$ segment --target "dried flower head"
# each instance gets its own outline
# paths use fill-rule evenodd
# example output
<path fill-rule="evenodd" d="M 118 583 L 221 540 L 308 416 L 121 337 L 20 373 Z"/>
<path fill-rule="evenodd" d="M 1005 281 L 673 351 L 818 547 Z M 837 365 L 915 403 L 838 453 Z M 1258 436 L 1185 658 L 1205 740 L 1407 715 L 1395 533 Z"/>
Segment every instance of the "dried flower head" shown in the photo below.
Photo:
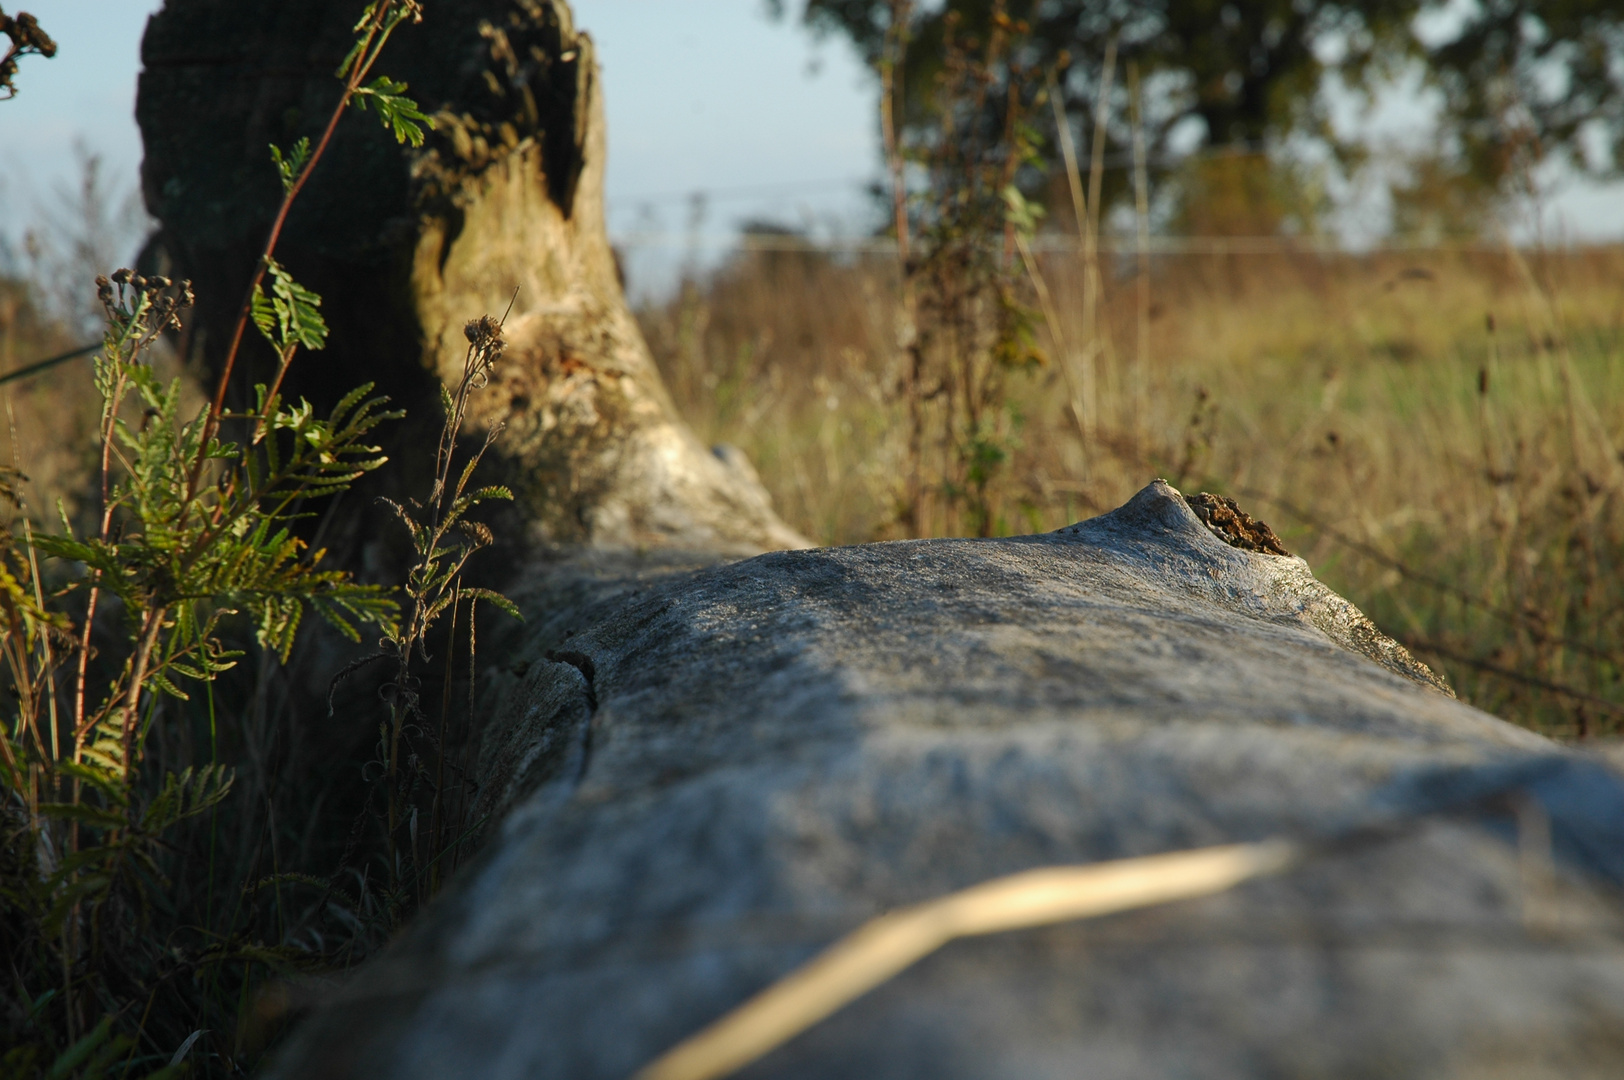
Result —
<path fill-rule="evenodd" d="M 469 342 L 477 348 L 486 348 L 493 344 L 500 350 L 502 343 L 502 327 L 491 315 L 486 314 L 475 320 L 470 320 L 465 326 L 465 335 Z"/>
<path fill-rule="evenodd" d="M 10 44 L 0 61 L 0 101 L 16 96 L 17 91 L 13 81 L 17 73 L 17 61 L 22 55 L 36 54 L 47 58 L 54 57 L 58 46 L 39 26 L 35 17 L 25 11 L 12 18 L 0 10 L 0 33 L 10 38 Z"/>
<path fill-rule="evenodd" d="M 487 314 L 465 324 L 464 333 L 470 344 L 465 360 L 462 395 L 468 389 L 482 389 L 488 382 L 490 372 L 506 347 L 502 334 L 502 323 Z"/>
<path fill-rule="evenodd" d="M 160 274 L 149 278 L 122 267 L 110 276 L 98 276 L 95 280 L 98 299 L 112 322 L 130 328 L 136 337 L 150 341 L 165 332 L 182 328 L 179 312 L 193 306 L 195 297 L 189 280 L 174 281 Z"/>

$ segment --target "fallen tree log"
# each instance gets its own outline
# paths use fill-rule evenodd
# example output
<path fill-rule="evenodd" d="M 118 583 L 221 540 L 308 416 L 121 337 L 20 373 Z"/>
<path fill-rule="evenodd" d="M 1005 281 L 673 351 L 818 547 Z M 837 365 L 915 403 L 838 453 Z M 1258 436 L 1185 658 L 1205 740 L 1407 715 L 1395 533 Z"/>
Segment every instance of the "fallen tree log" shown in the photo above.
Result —
<path fill-rule="evenodd" d="M 500 447 L 535 549 L 514 589 L 532 621 L 499 646 L 480 766 L 485 848 L 395 946 L 310 1010 L 272 1069 L 280 1077 L 626 1077 L 876 917 L 1022 871 L 1277 839 L 1313 857 L 1207 898 L 950 943 L 745 1066 L 746 1076 L 1617 1076 L 1624 1055 L 1624 784 L 1610 767 L 1470 708 L 1292 557 L 1225 544 L 1169 486 L 1154 483 L 1117 512 L 1042 537 L 908 542 L 738 557 L 805 543 L 777 519 L 746 466 L 702 446 L 675 415 L 620 293 L 602 223 L 603 105 L 590 43 L 558 0 L 439 0 L 386 63 L 445 124 L 421 154 L 397 148 L 363 123 L 290 231 L 284 261 L 327 298 L 337 364 L 297 370 L 292 389 L 318 400 L 372 377 L 417 409 L 456 362 L 461 321 L 502 307 L 520 283 L 508 362 L 483 417 L 508 423 Z M 147 33 L 141 91 L 147 202 L 164 227 L 152 254 L 200 281 L 245 278 L 258 235 L 265 142 L 295 139 L 319 107 L 358 3 L 169 0 Z M 207 361 L 241 290 L 204 296 L 195 348 Z"/>
<path fill-rule="evenodd" d="M 1611 1076 L 1624 1060 L 1624 782 L 1604 766 L 1462 704 L 1295 558 L 1238 550 L 1211 533 L 1171 488 L 1157 482 L 1116 512 L 1048 535 L 997 540 L 916 541 L 770 555 L 678 576 L 573 607 L 567 642 L 530 641 L 485 744 L 486 812 L 500 818 L 482 857 L 397 946 L 319 1008 L 292 1039 L 278 1076 L 624 1077 L 873 916 L 1018 871 L 1278 837 L 1329 848 L 1289 873 L 1201 901 L 952 944 L 769 1054 L 744 1076 Z M 554 588 L 538 577 L 527 597 L 540 611 L 560 609 Z"/>

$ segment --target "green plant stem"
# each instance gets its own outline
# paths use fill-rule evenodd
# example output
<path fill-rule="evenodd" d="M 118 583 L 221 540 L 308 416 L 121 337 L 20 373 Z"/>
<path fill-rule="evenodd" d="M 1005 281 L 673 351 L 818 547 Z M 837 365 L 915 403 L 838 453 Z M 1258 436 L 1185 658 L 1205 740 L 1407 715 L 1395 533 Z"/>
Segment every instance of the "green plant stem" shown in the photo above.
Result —
<path fill-rule="evenodd" d="M 119 422 L 119 406 L 131 380 L 122 366 L 131 360 L 124 355 L 138 318 L 146 309 L 146 297 L 142 296 L 109 350 L 109 361 L 119 366 L 112 391 L 102 405 L 101 444 L 101 522 L 95 536 L 105 542 L 112 526 L 114 507 L 110 490 L 114 430 Z M 91 590 L 84 606 L 84 628 L 80 634 L 80 656 L 73 686 L 73 759 L 77 763 L 84 748 L 84 735 L 89 729 L 84 722 L 84 682 L 91 652 L 91 631 L 96 623 L 96 602 L 101 596 L 101 586 L 98 579 L 91 581 Z M 78 849 L 79 823 L 70 826 L 70 852 Z M 73 802 L 80 802 L 80 780 L 73 781 Z M 140 351 L 140 343 L 136 343 L 136 351 Z"/>
<path fill-rule="evenodd" d="M 154 1002 L 158 991 L 156 984 L 152 989 L 140 1020 L 137 1031 L 137 1037 L 131 1040 L 131 1045 L 120 1075 L 121 1079 L 128 1076 L 130 1069 L 139 1046 L 140 1038 L 145 1029 Z"/>
<path fill-rule="evenodd" d="M 109 535 L 114 507 L 110 500 L 110 475 L 113 434 L 118 404 L 127 385 L 127 377 L 121 370 L 115 381 L 113 395 L 105 407 L 101 432 L 100 491 L 102 510 L 97 537 L 105 541 Z M 87 670 L 93 624 L 99 597 L 99 585 L 93 582 L 89 591 L 77 662 L 75 689 L 73 762 L 79 762 L 87 729 L 84 717 Z M 77 804 L 80 792 L 80 780 L 73 781 L 73 802 Z M 77 828 L 75 824 L 71 830 L 76 840 Z"/>
<path fill-rule="evenodd" d="M 45 674 L 48 709 L 50 718 L 50 739 L 49 768 L 53 770 L 60 757 L 59 721 L 54 674 L 54 659 L 49 634 L 41 634 L 39 639 L 42 656 L 42 668 Z M 46 610 L 37 552 L 35 548 L 31 520 L 25 504 L 19 501 L 29 568 L 30 582 L 36 605 L 41 612 Z M 19 443 L 10 391 L 5 393 L 5 403 L 12 454 L 12 468 L 22 475 L 18 465 L 17 450 Z M 52 782 L 52 799 L 58 798 L 57 783 L 53 775 Z"/>
<path fill-rule="evenodd" d="M 198 453 L 188 480 L 188 502 L 198 486 L 207 456 L 207 448 L 218 429 L 224 410 L 225 398 L 234 366 L 252 311 L 253 298 L 261 285 L 275 251 L 292 205 L 327 149 L 338 124 L 375 61 L 395 24 L 383 27 L 386 8 L 380 5 L 362 43 L 360 60 L 355 64 L 344 84 L 344 90 L 305 166 L 285 192 L 240 308 L 210 407 Z M 288 362 L 284 360 L 282 367 L 284 373 Z"/>
<path fill-rule="evenodd" d="M 406 644 L 407 652 L 400 661 L 401 673 L 397 676 L 396 699 L 391 703 L 390 724 L 390 737 L 387 768 L 388 781 L 387 802 L 387 849 L 391 885 L 398 885 L 400 879 L 397 837 L 400 810 L 398 803 L 398 765 L 400 734 L 404 713 L 398 697 L 405 689 L 400 683 L 404 678 L 413 639 L 408 638 Z"/>
<path fill-rule="evenodd" d="M 252 442 L 256 444 L 262 440 L 281 386 L 295 354 L 294 346 L 289 346 L 282 353 L 276 374 L 265 397 L 265 403 L 258 418 Z"/>
<path fill-rule="evenodd" d="M 104 402 L 100 436 L 99 478 L 101 507 L 98 538 L 105 542 L 110 532 L 114 506 L 110 497 L 111 460 L 118 409 L 128 385 L 128 376 L 123 367 L 128 361 L 125 352 L 139 317 L 146 310 L 147 300 L 142 296 L 118 336 L 105 351 L 110 354 L 109 361 L 119 365 L 112 392 Z M 99 582 L 93 580 L 88 596 L 80 644 L 75 683 L 74 738 L 73 762 L 80 762 L 84 737 L 88 730 L 84 717 L 87 668 L 94 619 L 99 597 Z M 76 777 L 72 786 L 72 802 L 77 805 L 80 795 L 81 783 Z M 70 851 L 77 849 L 77 822 L 70 827 Z"/>
<path fill-rule="evenodd" d="M 49 636 L 41 635 L 41 642 L 44 668 L 47 682 L 47 700 L 50 717 L 51 737 L 50 759 L 53 767 L 60 758 L 59 733 L 59 722 L 54 675 L 54 663 Z M 23 522 L 33 588 L 36 602 L 42 611 L 45 606 L 37 556 L 33 543 L 31 522 L 25 515 Z"/>
<path fill-rule="evenodd" d="M 430 850 L 436 854 L 436 862 L 430 872 L 429 891 L 431 895 L 438 890 L 440 875 L 437 859 L 440 848 L 444 795 L 445 761 L 447 742 L 458 610 L 461 598 L 455 593 L 451 609 L 451 620 L 446 641 L 446 654 L 443 677 L 441 714 L 439 734 L 439 752 L 437 756 L 435 790 L 430 823 Z"/>
<path fill-rule="evenodd" d="M 136 731 L 139 725 L 139 704 L 152 652 L 164 624 L 165 607 L 152 608 L 144 614 L 137 651 L 133 660 L 122 725 L 125 780 L 128 784 L 134 770 L 137 746 Z"/>
<path fill-rule="evenodd" d="M 466 778 L 468 767 L 468 743 L 475 703 L 477 604 L 470 603 L 468 615 L 469 634 L 468 639 L 468 700 L 463 729 L 463 746 L 461 762 L 461 773 Z M 459 830 L 463 827 L 466 817 L 467 783 L 459 784 L 459 792 L 456 818 Z M 453 849 L 452 870 L 454 874 L 459 862 L 462 838 L 460 834 Z"/>
<path fill-rule="evenodd" d="M 110 530 L 113 506 L 110 500 L 109 481 L 113 433 L 118 406 L 128 380 L 121 366 L 114 387 L 114 394 L 104 402 L 101 435 L 100 486 L 102 512 L 98 535 L 104 542 Z M 95 583 L 91 585 L 80 643 L 75 683 L 75 709 L 73 761 L 79 763 L 88 727 L 83 720 L 88 658 L 99 588 Z M 72 993 L 71 960 L 80 950 L 81 904 L 75 903 L 64 927 L 63 967 L 64 971 L 64 1007 L 67 1015 L 69 1042 L 74 1040 L 79 1026 Z M 75 820 L 69 823 L 67 842 L 68 853 L 77 853 L 79 845 L 79 822 Z M 82 795 L 82 780 L 77 775 L 72 779 L 70 800 L 73 805 L 79 805 Z M 114 346 L 115 363 L 122 363 L 121 351 L 130 331 L 127 326 Z"/>

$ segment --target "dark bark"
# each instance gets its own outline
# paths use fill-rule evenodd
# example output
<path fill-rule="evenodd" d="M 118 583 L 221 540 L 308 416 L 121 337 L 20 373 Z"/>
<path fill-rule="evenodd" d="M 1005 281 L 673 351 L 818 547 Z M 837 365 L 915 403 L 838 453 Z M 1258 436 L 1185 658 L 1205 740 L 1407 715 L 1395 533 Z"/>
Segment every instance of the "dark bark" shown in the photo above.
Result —
<path fill-rule="evenodd" d="M 802 542 L 772 512 L 759 483 L 702 447 L 676 415 L 625 303 L 603 225 L 602 186 L 605 147 L 601 90 L 592 44 L 560 0 L 436 0 L 420 25 L 398 29 L 377 70 L 402 81 L 436 124 L 422 150 L 398 145 L 371 114 L 352 109 L 289 220 L 278 256 L 300 282 L 322 294 L 332 334 L 326 351 L 297 360 L 286 387 L 324 409 L 358 382 L 373 381 L 409 411 L 391 439 L 395 490 L 417 490 L 425 439 L 439 424 L 436 381 L 461 370 L 464 321 L 503 310 L 519 290 L 507 326 L 509 349 L 493 384 L 476 399 L 471 435 L 487 423 L 505 423 L 493 469 L 519 492 L 514 523 L 530 540 L 609 547 L 689 546 L 745 553 Z M 333 72 L 344 54 L 360 0 L 169 0 L 147 27 L 137 112 L 147 149 L 142 179 L 148 208 L 162 223 L 147 260 L 198 284 L 191 349 L 207 369 L 217 368 L 280 193 L 267 148 L 315 135 L 341 92 Z M 271 373 L 272 352 L 253 340 L 245 346 L 233 395 L 240 404 Z M 362 537 L 376 534 L 383 524 L 363 514 L 350 522 Z"/>

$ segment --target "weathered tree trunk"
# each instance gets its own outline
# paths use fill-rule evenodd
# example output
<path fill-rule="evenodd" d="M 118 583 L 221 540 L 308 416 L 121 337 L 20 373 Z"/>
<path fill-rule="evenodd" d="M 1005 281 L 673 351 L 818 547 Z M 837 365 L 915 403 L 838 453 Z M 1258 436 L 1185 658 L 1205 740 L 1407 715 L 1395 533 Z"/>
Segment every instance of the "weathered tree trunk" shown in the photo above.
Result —
<path fill-rule="evenodd" d="M 411 486 L 427 432 L 439 424 L 435 377 L 452 382 L 462 367 L 464 322 L 512 306 L 500 376 L 476 399 L 474 423 L 505 423 L 497 448 L 520 497 L 520 514 L 536 540 L 617 548 L 667 547 L 738 555 L 806 543 L 775 516 L 758 481 L 738 456 L 710 453 L 678 418 L 626 304 L 603 223 L 605 140 L 601 86 L 590 37 L 577 31 L 562 0 L 433 0 L 422 23 L 396 32 L 379 70 L 404 81 L 437 123 L 422 151 L 397 145 L 372 116 L 353 109 L 293 213 L 278 255 L 300 281 L 323 295 L 333 334 L 327 352 L 301 358 L 289 376 L 289 389 L 325 407 L 362 380 L 375 381 L 406 406 L 411 418 L 394 439 L 396 484 Z M 169 0 L 146 31 L 137 113 L 146 146 L 143 177 L 147 206 L 163 226 L 148 258 L 200 286 L 193 350 L 217 366 L 280 193 L 267 148 L 318 135 L 341 91 L 332 73 L 345 52 L 361 0 Z M 246 346 L 244 388 L 268 374 L 271 352 L 255 339 Z"/>
<path fill-rule="evenodd" d="M 875 915 L 1017 871 L 1276 837 L 1316 843 L 1380 828 L 1281 877 L 1161 909 L 953 943 L 745 1070 L 746 1077 L 885 1077 L 1613 1077 L 1624 1064 L 1624 780 L 1604 766 L 1460 703 L 1295 558 L 1233 549 L 1208 531 L 1170 487 L 1156 483 L 1116 512 L 1042 537 L 904 542 L 766 555 L 623 594 L 567 603 L 576 631 L 550 660 L 546 639 L 524 647 L 481 762 L 489 812 L 503 820 L 482 856 L 395 947 L 319 1008 L 287 1046 L 278 1077 L 624 1077 Z M 539 607 L 564 603 L 545 577 L 528 596 Z"/>
<path fill-rule="evenodd" d="M 769 1076 L 1098 1077 L 1617 1076 L 1624 1058 L 1624 782 L 1605 766 L 1466 706 L 1294 558 L 1229 547 L 1166 485 L 1154 484 L 1117 512 L 1044 536 L 780 552 L 710 569 L 672 569 L 799 543 L 746 473 L 703 448 L 675 416 L 621 296 L 602 222 L 603 110 L 590 44 L 558 0 L 435 0 L 383 61 L 444 122 L 424 152 L 405 152 L 354 116 L 291 230 L 284 262 L 327 297 L 334 345 L 298 370 L 296 388 L 323 400 L 373 377 L 421 413 L 461 358 L 461 322 L 517 299 L 503 379 L 481 408 L 508 423 L 500 445 L 535 537 L 574 546 L 571 559 L 534 565 L 515 590 L 533 619 L 502 655 L 480 769 L 487 848 L 392 950 L 367 966 L 297 1029 L 274 1072 L 292 1077 L 623 1077 L 874 915 L 1015 871 L 1279 836 L 1316 841 L 1382 825 L 1364 845 L 1332 847 L 1297 871 L 1207 901 L 952 944 L 745 1070 Z M 160 252 L 202 283 L 205 357 L 229 324 L 277 189 L 263 147 L 310 132 L 337 93 L 329 78 L 359 3 L 170 0 L 147 34 L 140 103 L 148 203 L 165 225 Z"/>

